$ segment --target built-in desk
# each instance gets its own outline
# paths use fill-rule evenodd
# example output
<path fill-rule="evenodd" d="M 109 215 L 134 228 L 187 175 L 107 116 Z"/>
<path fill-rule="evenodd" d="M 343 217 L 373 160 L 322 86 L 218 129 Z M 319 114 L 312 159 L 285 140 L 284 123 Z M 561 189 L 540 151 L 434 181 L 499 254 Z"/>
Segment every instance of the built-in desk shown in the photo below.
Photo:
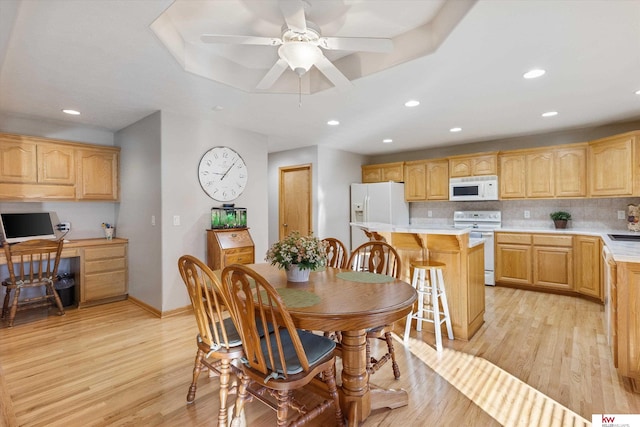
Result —
<path fill-rule="evenodd" d="M 71 259 L 70 265 L 75 277 L 76 290 L 75 301 L 79 307 L 99 304 L 126 299 L 128 295 L 128 240 L 120 238 L 109 240 L 102 238 L 95 238 L 91 239 L 77 239 L 63 244 L 62 258 Z M 0 265 L 6 265 L 6 259 L 4 253 L 0 253 Z"/>

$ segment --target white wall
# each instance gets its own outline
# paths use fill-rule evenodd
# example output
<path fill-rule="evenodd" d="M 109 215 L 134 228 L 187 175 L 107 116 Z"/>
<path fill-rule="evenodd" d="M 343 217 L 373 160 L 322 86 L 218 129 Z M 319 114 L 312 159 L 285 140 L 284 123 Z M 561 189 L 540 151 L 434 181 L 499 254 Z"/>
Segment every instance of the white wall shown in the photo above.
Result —
<path fill-rule="evenodd" d="M 364 164 L 365 157 L 361 155 L 320 146 L 318 150 L 318 184 L 316 189 L 318 202 L 318 237 L 322 238 L 329 237 L 337 238 L 349 246 L 350 238 L 350 183 L 361 183 L 361 165 Z"/>
<path fill-rule="evenodd" d="M 117 132 L 115 136 L 116 145 L 121 147 L 120 175 L 121 187 L 120 195 L 121 203 L 117 211 L 116 234 L 129 239 L 128 263 L 129 267 L 129 295 L 159 310 L 162 309 L 162 263 L 161 160 L 161 113 L 157 112 Z M 152 216 L 155 216 L 155 227 L 152 223 Z"/>
<path fill-rule="evenodd" d="M 104 236 L 101 226 L 102 222 L 115 223 L 115 219 L 117 203 L 111 202 L 0 202 L 0 212 L 32 212 L 53 211 L 57 213 L 59 220 L 71 222 L 71 232 L 66 236 L 69 240 Z M 30 118 L 2 113 L 0 117 L 0 132 L 28 135 L 86 143 L 105 145 L 113 145 L 114 137 L 112 132 L 99 128 L 76 125 L 71 122 L 55 121 Z"/>
<path fill-rule="evenodd" d="M 189 299 L 177 269 L 177 259 L 184 254 L 190 254 L 202 259 L 206 259 L 206 229 L 210 228 L 210 209 L 223 203 L 210 199 L 200 186 L 197 173 L 198 164 L 204 152 L 215 146 L 229 146 L 241 155 L 248 167 L 248 185 L 242 195 L 234 201 L 236 206 L 247 208 L 248 224 L 255 246 L 256 262 L 261 262 L 267 249 L 268 229 L 267 207 L 268 203 L 267 170 L 267 138 L 254 133 L 223 126 L 204 119 L 182 116 L 174 113 L 162 112 L 161 182 L 162 194 L 162 310 L 165 311 L 188 305 Z M 172 218 L 177 215 L 182 225 L 174 226 Z"/>
<path fill-rule="evenodd" d="M 278 213 L 279 205 L 279 168 L 312 163 L 313 177 L 312 187 L 313 207 L 313 232 L 318 238 L 335 237 L 348 244 L 350 240 L 350 230 L 349 226 L 350 212 L 349 206 L 350 202 L 349 185 L 354 182 L 361 182 L 361 165 L 365 164 L 366 156 L 320 146 L 308 147 L 269 154 L 269 243 L 271 244 L 278 240 L 279 229 L 278 225 L 279 219 Z"/>

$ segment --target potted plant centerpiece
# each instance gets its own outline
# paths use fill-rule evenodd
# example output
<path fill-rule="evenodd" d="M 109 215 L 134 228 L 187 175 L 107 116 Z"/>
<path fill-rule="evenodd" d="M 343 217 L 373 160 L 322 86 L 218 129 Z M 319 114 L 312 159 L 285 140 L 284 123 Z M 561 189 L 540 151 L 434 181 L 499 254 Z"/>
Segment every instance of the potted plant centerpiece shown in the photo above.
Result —
<path fill-rule="evenodd" d="M 558 211 L 550 213 L 550 216 L 554 223 L 556 229 L 562 229 L 566 228 L 568 219 L 569 220 L 571 220 L 571 214 L 567 212 L 563 211 Z"/>
<path fill-rule="evenodd" d="M 310 272 L 326 265 L 326 244 L 312 235 L 307 236 L 303 236 L 297 231 L 291 233 L 284 239 L 273 244 L 267 252 L 265 260 L 276 266 L 287 271 L 287 280 L 293 282 L 303 282 L 308 281 Z"/>

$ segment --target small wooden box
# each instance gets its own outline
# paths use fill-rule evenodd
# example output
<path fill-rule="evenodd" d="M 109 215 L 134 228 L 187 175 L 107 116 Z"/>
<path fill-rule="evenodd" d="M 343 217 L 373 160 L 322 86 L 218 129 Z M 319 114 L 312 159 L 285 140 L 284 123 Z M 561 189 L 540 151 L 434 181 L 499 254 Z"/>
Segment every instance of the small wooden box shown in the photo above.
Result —
<path fill-rule="evenodd" d="M 230 264 L 251 264 L 255 262 L 254 244 L 247 227 L 239 229 L 213 229 L 207 230 L 207 263 L 210 268 L 214 270 L 221 269 Z"/>

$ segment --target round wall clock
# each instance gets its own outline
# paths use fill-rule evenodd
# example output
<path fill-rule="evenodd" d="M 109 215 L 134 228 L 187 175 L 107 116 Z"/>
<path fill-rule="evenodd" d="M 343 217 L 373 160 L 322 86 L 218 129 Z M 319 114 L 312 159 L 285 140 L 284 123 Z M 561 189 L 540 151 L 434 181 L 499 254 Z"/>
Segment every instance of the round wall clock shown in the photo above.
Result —
<path fill-rule="evenodd" d="M 225 146 L 218 146 L 210 149 L 201 158 L 198 169 L 198 176 L 200 184 L 203 189 L 209 196 L 215 200 L 224 202 L 236 199 L 244 190 L 247 184 L 248 174 L 247 166 L 241 156 L 234 150 Z"/>

